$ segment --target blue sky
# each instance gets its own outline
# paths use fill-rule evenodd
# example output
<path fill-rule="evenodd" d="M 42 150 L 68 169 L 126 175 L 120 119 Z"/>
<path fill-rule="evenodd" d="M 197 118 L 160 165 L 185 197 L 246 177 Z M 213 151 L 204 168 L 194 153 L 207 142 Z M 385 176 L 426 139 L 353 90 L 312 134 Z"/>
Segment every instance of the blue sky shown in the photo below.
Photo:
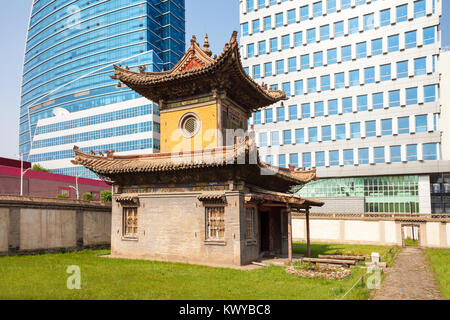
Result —
<path fill-rule="evenodd" d="M 3 74 L 0 78 L 0 94 L 1 98 L 0 109 L 1 114 L 0 121 L 0 157 L 14 158 L 18 151 L 18 130 L 21 80 L 26 33 L 32 0 L 21 0 L 7 1 L 3 0 L 0 15 L 0 41 L 3 45 L 0 51 L 0 61 L 2 61 L 2 69 Z M 186 30 L 187 44 L 194 33 L 202 45 L 205 33 L 208 33 L 211 49 L 216 54 L 220 54 L 225 43 L 229 41 L 232 31 L 239 30 L 239 0 L 186 0 Z M 450 0 L 443 0 L 443 13 L 441 24 L 443 46 L 450 46 Z"/>

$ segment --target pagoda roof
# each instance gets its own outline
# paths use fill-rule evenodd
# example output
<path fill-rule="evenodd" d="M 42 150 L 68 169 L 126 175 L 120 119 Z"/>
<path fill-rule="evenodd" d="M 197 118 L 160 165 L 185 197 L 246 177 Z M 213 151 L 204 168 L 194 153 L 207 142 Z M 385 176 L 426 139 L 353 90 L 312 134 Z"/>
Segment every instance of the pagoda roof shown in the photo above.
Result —
<path fill-rule="evenodd" d="M 125 178 L 138 175 L 142 178 L 145 176 L 145 184 L 166 182 L 175 176 L 194 176 L 193 172 L 204 171 L 206 179 L 214 179 L 213 174 L 222 179 L 225 169 L 238 173 L 239 177 L 263 188 L 278 191 L 288 191 L 292 185 L 302 185 L 316 179 L 316 170 L 303 170 L 292 168 L 278 168 L 259 161 L 258 153 L 255 144 L 244 141 L 231 146 L 196 151 L 129 156 L 117 156 L 112 152 L 106 152 L 107 156 L 83 153 L 78 147 L 74 147 L 75 159 L 72 163 L 76 165 L 81 165 L 91 170 L 101 177 L 105 177 L 119 184 L 128 184 L 123 181 L 132 181 L 134 180 Z M 260 174 L 262 169 L 265 175 Z M 253 157 L 255 161 L 250 161 Z"/>
<path fill-rule="evenodd" d="M 175 67 L 168 71 L 156 72 L 146 72 L 144 67 L 140 67 L 138 72 L 119 65 L 114 66 L 115 71 L 112 78 L 119 81 L 143 96 L 157 103 L 164 101 L 175 101 L 202 94 L 217 92 L 226 92 L 228 97 L 250 111 L 254 111 L 282 100 L 287 100 L 284 91 L 274 90 L 269 90 L 266 85 L 259 85 L 246 73 L 241 62 L 236 30 L 232 36 L 230 42 L 226 44 L 222 53 L 217 57 L 211 58 L 208 39 L 205 40 L 204 49 L 200 48 L 194 35 L 189 49 L 184 56 Z"/>

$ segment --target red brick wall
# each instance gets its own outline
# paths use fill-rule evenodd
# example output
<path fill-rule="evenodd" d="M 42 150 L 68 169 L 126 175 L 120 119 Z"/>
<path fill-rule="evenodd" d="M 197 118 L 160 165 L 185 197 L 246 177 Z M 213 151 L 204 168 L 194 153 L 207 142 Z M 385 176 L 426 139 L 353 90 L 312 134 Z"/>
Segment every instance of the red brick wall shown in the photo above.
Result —
<path fill-rule="evenodd" d="M 27 171 L 23 179 L 23 195 L 36 197 L 55 198 L 59 192 L 61 188 L 70 188 L 70 198 L 76 199 L 76 191 L 69 186 L 76 186 L 75 177 L 45 173 Z M 20 195 L 20 169 L 5 167 L 0 167 L 0 194 L 11 195 Z M 79 178 L 78 184 L 80 200 L 84 193 L 93 192 L 100 192 L 106 190 L 111 190 L 112 187 L 101 181 L 89 179 Z"/>

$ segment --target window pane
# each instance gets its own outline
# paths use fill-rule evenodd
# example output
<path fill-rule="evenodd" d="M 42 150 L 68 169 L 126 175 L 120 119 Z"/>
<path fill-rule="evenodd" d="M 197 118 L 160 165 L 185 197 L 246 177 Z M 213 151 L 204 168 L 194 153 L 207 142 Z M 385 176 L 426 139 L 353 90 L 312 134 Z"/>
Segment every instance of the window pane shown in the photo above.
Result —
<path fill-rule="evenodd" d="M 333 99 L 328 101 L 328 111 L 329 115 L 334 115 L 338 114 L 338 103 L 337 99 Z"/>
<path fill-rule="evenodd" d="M 418 103 L 417 96 L 417 88 L 407 88 L 406 91 L 406 104 L 409 105 L 417 104 Z"/>
<path fill-rule="evenodd" d="M 336 149 L 335 151 L 330 151 L 329 154 L 330 166 L 338 166 L 340 165 L 339 160 L 339 153 Z"/>
<path fill-rule="evenodd" d="M 298 118 L 297 111 L 297 105 L 292 105 L 290 106 L 289 107 L 289 120 L 296 120 Z"/>
<path fill-rule="evenodd" d="M 336 125 L 336 139 L 339 140 L 344 140 L 346 139 L 346 135 L 345 124 L 340 124 Z"/>
<path fill-rule="evenodd" d="M 385 26 L 390 24 L 390 9 L 387 9 L 380 12 L 380 26 Z"/>
<path fill-rule="evenodd" d="M 354 17 L 356 18 L 349 19 L 349 34 L 354 34 L 358 32 L 359 30 L 359 26 L 358 21 L 359 23 L 358 17 Z"/>
<path fill-rule="evenodd" d="M 409 129 L 409 117 L 402 117 L 398 118 L 398 133 L 401 134 L 409 134 L 410 130 Z"/>
<path fill-rule="evenodd" d="M 296 129 L 295 133 L 296 143 L 298 144 L 303 143 L 305 142 L 304 133 L 304 129 Z"/>
<path fill-rule="evenodd" d="M 397 18 L 397 23 L 405 21 L 407 21 L 407 4 L 399 6 L 396 8 Z"/>
<path fill-rule="evenodd" d="M 329 65 L 337 63 L 337 49 L 335 48 L 331 49 L 330 48 L 327 52 L 327 56 L 328 62 Z"/>
<path fill-rule="evenodd" d="M 369 149 L 367 148 L 362 148 L 358 150 L 358 154 L 359 162 L 360 165 L 365 164 L 369 164 Z"/>
<path fill-rule="evenodd" d="M 373 13 L 371 14 L 364 15 L 364 30 L 370 30 L 374 28 L 374 15 Z"/>
<path fill-rule="evenodd" d="M 382 127 L 382 135 L 384 136 L 388 135 L 392 135 L 392 119 L 385 119 L 381 121 Z"/>
<path fill-rule="evenodd" d="M 406 151 L 407 153 L 407 161 L 416 161 L 418 160 L 417 153 L 417 145 L 407 145 Z"/>
<path fill-rule="evenodd" d="M 392 146 L 390 147 L 390 151 L 391 161 L 392 163 L 401 162 L 401 146 Z"/>
<path fill-rule="evenodd" d="M 344 150 L 344 165 L 354 165 L 354 150 L 352 149 L 347 149 L 349 150 Z"/>
<path fill-rule="evenodd" d="M 352 123 L 350 124 L 351 134 L 351 138 L 353 139 L 362 137 L 361 136 L 361 131 L 360 124 L 359 122 L 357 123 Z"/>
<path fill-rule="evenodd" d="M 399 50 L 399 35 L 388 36 L 388 51 L 390 52 L 394 52 Z"/>
<path fill-rule="evenodd" d="M 400 105 L 400 90 L 396 90 L 392 91 L 389 91 L 389 107 L 399 107 Z"/>
<path fill-rule="evenodd" d="M 332 136 L 331 135 L 331 126 L 329 125 L 327 126 L 323 126 L 322 129 L 322 140 L 325 141 L 331 141 Z"/>
<path fill-rule="evenodd" d="M 375 163 L 385 163 L 385 148 L 383 147 L 375 147 L 374 150 L 374 157 Z"/>
<path fill-rule="evenodd" d="M 374 39 L 376 40 L 372 40 L 372 56 L 374 56 L 382 54 L 382 39 Z"/>
<path fill-rule="evenodd" d="M 310 118 L 311 115 L 310 110 L 310 104 L 308 103 L 304 104 L 302 104 L 302 116 L 303 120 L 305 118 Z"/>
<path fill-rule="evenodd" d="M 424 86 L 424 101 L 425 103 L 430 102 L 435 102 L 436 100 L 436 86 L 434 85 L 430 85 L 428 86 Z"/>
<path fill-rule="evenodd" d="M 397 63 L 397 78 L 404 78 L 408 77 L 408 61 L 402 61 Z"/>
<path fill-rule="evenodd" d="M 334 37 L 336 38 L 340 37 L 344 35 L 344 23 L 343 21 L 339 21 L 334 23 Z"/>
<path fill-rule="evenodd" d="M 424 45 L 433 44 L 435 41 L 435 28 L 434 26 L 432 27 L 424 28 L 423 31 L 423 43 Z"/>
<path fill-rule="evenodd" d="M 405 33 L 405 49 L 412 48 L 416 47 L 417 43 L 417 31 L 413 31 Z"/>
<path fill-rule="evenodd" d="M 362 42 L 357 44 L 357 59 L 365 58 L 367 55 L 367 49 L 366 42 Z"/>
<path fill-rule="evenodd" d="M 318 140 L 318 135 L 317 137 L 318 130 L 317 132 L 317 127 L 310 127 L 312 128 L 308 128 L 309 138 L 309 142 L 317 142 Z"/>
<path fill-rule="evenodd" d="M 316 167 L 324 167 L 325 165 L 325 152 L 316 152 Z"/>
<path fill-rule="evenodd" d="M 431 144 L 424 144 L 423 147 L 423 159 L 426 160 L 436 160 L 438 159 L 437 150 L 437 144 L 433 143 L 429 143 Z"/>
<path fill-rule="evenodd" d="M 427 115 L 418 115 L 415 117 L 416 125 L 416 131 L 417 133 L 422 132 L 426 132 L 428 128 L 427 123 Z"/>
<path fill-rule="evenodd" d="M 315 116 L 317 117 L 324 116 L 324 103 L 322 102 L 316 102 L 315 105 Z"/>
<path fill-rule="evenodd" d="M 375 93 L 372 95 L 373 103 L 373 109 L 380 109 L 384 108 L 383 95 L 383 93 Z"/>
<path fill-rule="evenodd" d="M 349 113 L 353 112 L 352 97 L 346 97 L 348 98 L 343 98 L 343 113 Z"/>
<path fill-rule="evenodd" d="M 366 121 L 366 137 L 371 137 L 376 136 L 376 121 Z"/>

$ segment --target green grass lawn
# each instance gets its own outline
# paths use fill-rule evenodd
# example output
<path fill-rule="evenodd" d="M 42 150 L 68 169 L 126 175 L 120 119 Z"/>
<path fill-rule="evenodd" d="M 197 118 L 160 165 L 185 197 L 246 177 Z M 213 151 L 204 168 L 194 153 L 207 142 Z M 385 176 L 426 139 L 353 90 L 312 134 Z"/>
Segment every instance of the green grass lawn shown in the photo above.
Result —
<path fill-rule="evenodd" d="M 272 267 L 249 271 L 181 264 L 134 260 L 101 258 L 97 256 L 108 254 L 110 251 L 99 250 L 68 253 L 47 254 L 34 256 L 0 257 L 0 299 L 151 299 L 178 300 L 257 299 L 340 299 L 366 271 L 355 267 L 350 278 L 343 280 L 306 279 L 287 275 L 283 267 Z M 339 251 L 350 251 L 354 253 L 369 253 L 376 251 L 383 255 L 389 247 L 318 244 L 312 244 L 313 255 L 332 253 Z M 76 265 L 81 267 L 82 290 L 67 290 L 66 281 L 69 276 L 66 272 L 67 266 Z M 367 299 L 371 293 L 364 285 L 358 285 L 345 299 Z M 295 252 L 302 253 L 306 251 L 305 244 L 295 244 Z"/>
<path fill-rule="evenodd" d="M 406 238 L 405 241 L 405 245 L 408 246 L 413 246 L 417 247 L 418 245 L 418 240 L 414 240 L 410 238 Z"/>
<path fill-rule="evenodd" d="M 426 251 L 426 255 L 429 260 L 436 279 L 440 287 L 442 295 L 445 297 L 443 298 L 450 300 L 450 250 L 428 249 Z"/>

